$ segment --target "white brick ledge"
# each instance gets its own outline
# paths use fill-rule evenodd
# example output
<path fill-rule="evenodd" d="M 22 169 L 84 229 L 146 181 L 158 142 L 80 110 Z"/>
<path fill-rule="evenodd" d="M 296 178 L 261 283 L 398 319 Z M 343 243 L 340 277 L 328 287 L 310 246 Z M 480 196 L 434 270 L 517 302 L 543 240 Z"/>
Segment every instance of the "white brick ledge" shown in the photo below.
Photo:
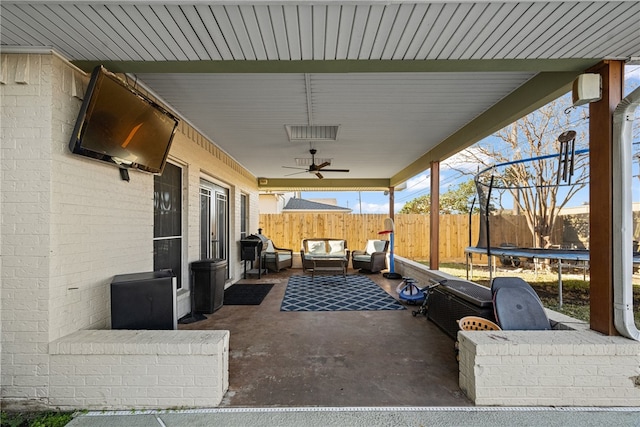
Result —
<path fill-rule="evenodd" d="M 60 354 L 78 354 L 87 355 L 110 354 L 114 355 L 121 354 L 155 354 L 188 355 L 192 354 L 209 355 L 218 354 L 220 341 L 229 335 L 229 331 L 163 330 L 82 330 L 66 336 L 50 343 L 49 348 L 49 354 L 53 355 Z"/>
<path fill-rule="evenodd" d="M 640 342 L 617 336 L 607 336 L 588 329 L 583 330 L 525 331 L 462 331 L 458 333 L 460 365 L 460 388 L 478 405 L 536 406 L 636 406 L 640 400 Z"/>
<path fill-rule="evenodd" d="M 98 330 L 84 330 L 73 333 L 49 344 L 50 366 L 49 402 L 50 406 L 68 409 L 94 409 L 103 410 L 126 409 L 156 409 L 218 406 L 228 388 L 228 369 L 229 331 L 198 331 Z"/>

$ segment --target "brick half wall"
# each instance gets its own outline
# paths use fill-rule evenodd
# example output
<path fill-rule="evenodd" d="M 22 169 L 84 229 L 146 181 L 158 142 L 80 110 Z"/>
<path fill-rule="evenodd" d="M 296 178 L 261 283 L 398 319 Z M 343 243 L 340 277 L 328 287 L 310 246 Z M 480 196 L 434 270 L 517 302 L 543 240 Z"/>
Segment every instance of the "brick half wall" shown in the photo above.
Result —
<path fill-rule="evenodd" d="M 590 329 L 586 323 L 547 309 L 547 314 L 555 330 L 548 331 L 458 331 L 459 351 L 459 384 L 464 393 L 477 405 L 498 406 L 606 406 L 636 407 L 640 402 L 640 342 L 617 336 L 606 336 Z M 429 283 L 429 279 L 439 280 L 453 277 L 436 270 L 431 270 L 419 263 L 396 256 L 395 261 L 396 271 L 404 277 L 414 278 L 423 286 Z"/>
<path fill-rule="evenodd" d="M 219 405 L 228 388 L 229 331 L 158 331 L 124 330 L 84 330 L 76 332 L 51 343 L 49 349 L 50 359 L 49 406 L 64 409 L 85 409 L 98 410 L 214 407 Z"/>
<path fill-rule="evenodd" d="M 461 388 L 476 405 L 535 406 L 637 406 L 640 401 L 640 343 L 618 336 L 606 336 L 594 331 L 586 329 L 581 330 L 525 331 L 462 331 L 458 333 L 460 362 L 459 371 L 459 383 Z"/>

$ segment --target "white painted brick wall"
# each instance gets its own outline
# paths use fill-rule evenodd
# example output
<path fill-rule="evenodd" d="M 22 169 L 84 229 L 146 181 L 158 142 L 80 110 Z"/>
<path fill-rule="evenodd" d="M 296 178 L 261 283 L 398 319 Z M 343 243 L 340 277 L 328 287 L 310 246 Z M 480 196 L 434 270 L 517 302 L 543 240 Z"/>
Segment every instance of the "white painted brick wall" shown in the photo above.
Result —
<path fill-rule="evenodd" d="M 52 120 L 51 113 L 52 93 L 46 77 L 51 71 L 51 58 L 27 55 L 1 55 L 7 71 L 0 89 L 1 150 L 1 186 L 2 219 L 0 249 L 2 267 L 1 288 L 2 361 L 1 380 L 4 399 L 7 389 L 11 397 L 29 399 L 36 406 L 45 405 L 48 392 L 48 357 L 45 349 L 49 340 L 49 277 L 50 263 L 48 251 L 50 239 L 50 198 L 51 134 Z M 16 73 L 27 71 L 27 84 L 17 84 Z"/>
<path fill-rule="evenodd" d="M 410 277 L 417 281 L 420 286 L 425 286 L 429 284 L 430 279 L 436 280 L 451 278 L 449 279 L 462 280 L 459 278 L 437 270 L 431 270 L 423 264 L 395 255 L 394 258 L 394 263 L 395 271 L 404 277 Z"/>
<path fill-rule="evenodd" d="M 138 331 L 116 330 L 86 330 L 74 333 L 51 343 L 50 405 L 66 409 L 142 409 L 203 406 L 212 407 L 219 405 L 228 387 L 228 365 L 229 331 Z"/>
<path fill-rule="evenodd" d="M 460 353 L 460 387 L 477 405 L 572 406 L 637 406 L 640 401 L 640 343 L 621 337 L 609 337 L 587 329 L 572 331 L 463 331 L 458 334 Z"/>
<path fill-rule="evenodd" d="M 55 55 L 2 55 L 1 59 L 6 66 L 0 87 L 0 118 L 2 122 L 0 209 L 2 220 L 0 244 L 1 364 L 0 380 L 3 403 L 27 404 L 32 407 L 49 405 L 49 367 L 48 342 L 80 330 L 109 327 L 110 319 L 109 285 L 114 275 L 151 270 L 153 266 L 153 176 L 133 171 L 130 182 L 121 181 L 117 168 L 71 154 L 67 147 L 81 101 L 72 82 L 87 82 L 89 78 Z M 227 158 L 209 147 L 212 145 L 183 123 L 172 147 L 171 157 L 183 166 L 188 178 L 185 184 L 187 189 L 185 242 L 187 263 L 199 259 L 199 178 L 206 173 L 229 186 L 233 197 L 243 190 L 257 201 L 257 185 L 255 180 L 237 171 Z M 239 238 L 239 226 L 232 212 L 231 276 L 234 280 L 240 277 L 242 267 L 233 245 Z M 14 77 L 19 64 L 26 64 L 29 72 L 26 84 L 17 84 Z M 179 298 L 180 315 L 189 311 L 189 293 L 183 291 Z M 257 222 L 257 212 L 252 210 L 252 221 Z"/>
<path fill-rule="evenodd" d="M 143 201 L 149 198 L 152 183 L 149 176 L 145 176 L 128 186 L 123 185 L 115 168 L 71 155 L 68 149 L 69 140 L 82 100 L 73 96 L 72 88 L 69 82 L 73 79 L 86 83 L 86 78 L 58 59 L 54 64 L 51 80 L 56 108 L 52 109 L 55 123 L 52 136 L 52 171 L 50 179 L 52 187 L 51 224 L 53 238 L 51 242 L 50 301 L 51 314 L 49 331 L 51 340 L 84 328 L 103 328 L 108 326 L 109 313 L 108 296 L 109 284 L 114 274 L 148 270 L 153 258 L 149 242 L 152 235 L 152 224 L 145 224 L 139 219 L 151 213 L 153 208 Z"/>
<path fill-rule="evenodd" d="M 202 158 L 208 154 L 202 147 L 194 148 L 192 143 L 185 135 L 177 134 L 173 142 L 171 152 L 171 157 L 194 167 L 188 167 L 187 185 L 190 194 L 194 196 L 189 198 L 187 212 L 189 224 L 199 224 L 200 207 L 199 195 L 200 180 L 204 178 L 229 189 L 230 225 L 230 244 L 229 249 L 230 283 L 242 278 L 243 266 L 240 260 L 239 246 L 240 234 L 239 210 L 240 204 L 240 195 L 243 191 L 249 195 L 249 206 L 250 218 L 249 233 L 257 233 L 259 215 L 258 206 L 258 194 L 256 186 L 256 182 L 241 178 L 230 169 L 224 166 L 224 162 L 213 156 L 211 162 L 203 163 Z M 195 261 L 200 258 L 199 236 L 199 227 L 189 227 L 188 234 L 188 254 L 189 262 Z"/>

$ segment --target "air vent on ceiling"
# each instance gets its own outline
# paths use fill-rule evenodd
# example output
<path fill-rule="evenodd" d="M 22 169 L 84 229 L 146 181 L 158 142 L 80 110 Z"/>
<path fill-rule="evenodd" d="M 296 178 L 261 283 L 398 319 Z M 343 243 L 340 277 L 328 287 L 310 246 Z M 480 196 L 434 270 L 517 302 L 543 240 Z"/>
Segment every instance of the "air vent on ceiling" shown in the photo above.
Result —
<path fill-rule="evenodd" d="M 336 141 L 340 125 L 284 125 L 290 141 Z"/>

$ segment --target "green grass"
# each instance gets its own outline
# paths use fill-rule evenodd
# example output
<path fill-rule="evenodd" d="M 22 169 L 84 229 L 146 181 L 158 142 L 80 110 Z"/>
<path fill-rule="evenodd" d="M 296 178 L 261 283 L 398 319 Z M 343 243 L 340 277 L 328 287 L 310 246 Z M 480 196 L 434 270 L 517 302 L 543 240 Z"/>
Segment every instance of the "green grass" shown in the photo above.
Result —
<path fill-rule="evenodd" d="M 62 427 L 68 424 L 73 419 L 73 414 L 68 412 L 4 412 L 0 412 L 0 427 Z"/>
<path fill-rule="evenodd" d="M 558 276 L 557 271 L 535 271 L 527 269 L 517 269 L 499 268 L 495 276 L 515 276 L 520 277 L 531 285 L 539 296 L 545 307 L 583 321 L 589 322 L 590 311 L 589 300 L 589 276 L 584 277 L 580 269 L 568 274 L 563 271 L 562 279 L 563 285 L 562 295 L 563 303 L 560 308 L 559 301 Z M 449 263 L 441 263 L 439 269 L 454 276 L 466 279 L 467 273 L 465 264 Z M 486 286 L 490 285 L 489 270 L 484 266 L 473 266 L 473 276 L 468 279 Z M 636 325 L 640 329 L 640 281 L 634 281 L 634 314 Z"/>

